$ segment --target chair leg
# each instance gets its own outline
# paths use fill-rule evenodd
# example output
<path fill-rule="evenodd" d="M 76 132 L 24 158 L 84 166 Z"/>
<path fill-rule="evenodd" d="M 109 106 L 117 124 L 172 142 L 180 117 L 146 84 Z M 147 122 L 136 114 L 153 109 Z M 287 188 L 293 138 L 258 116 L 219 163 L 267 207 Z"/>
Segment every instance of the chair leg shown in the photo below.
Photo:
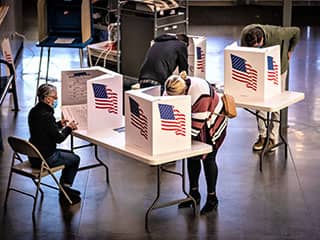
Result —
<path fill-rule="evenodd" d="M 44 193 L 41 187 L 39 187 L 39 190 L 41 195 L 41 199 L 43 199 L 44 195 Z M 34 179 L 32 179 L 34 183 L 36 186 L 37 187 L 38 186 L 38 182 Z"/>
<path fill-rule="evenodd" d="M 72 202 L 69 196 L 64 189 L 55 176 L 50 170 L 48 170 L 50 174 L 56 183 L 59 188 L 59 189 L 64 195 L 70 204 L 72 204 Z"/>
<path fill-rule="evenodd" d="M 5 200 L 4 204 L 4 208 L 8 207 L 7 206 L 7 202 L 9 194 L 11 182 L 12 176 L 12 170 L 10 170 L 9 178 L 6 192 Z"/>
<path fill-rule="evenodd" d="M 38 195 L 40 187 L 41 179 L 41 177 L 40 177 L 36 185 L 37 187 L 36 192 L 34 197 L 34 201 L 32 213 L 33 217 L 35 214 L 35 210 L 37 202 Z"/>

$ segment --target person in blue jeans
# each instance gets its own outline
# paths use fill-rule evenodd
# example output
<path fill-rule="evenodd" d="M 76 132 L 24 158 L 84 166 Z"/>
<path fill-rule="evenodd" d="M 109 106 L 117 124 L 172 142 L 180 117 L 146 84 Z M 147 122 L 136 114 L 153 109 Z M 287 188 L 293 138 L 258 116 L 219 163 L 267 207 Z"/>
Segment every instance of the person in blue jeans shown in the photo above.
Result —
<path fill-rule="evenodd" d="M 77 129 L 77 125 L 75 121 L 69 121 L 64 119 L 60 121 L 56 121 L 54 114 L 54 109 L 57 105 L 58 96 L 56 87 L 50 84 L 42 84 L 37 91 L 38 102 L 30 111 L 28 117 L 28 122 L 30 134 L 30 141 L 40 152 L 50 167 L 54 167 L 60 165 L 65 165 L 60 178 L 60 182 L 63 187 L 70 197 L 73 203 L 74 204 L 81 201 L 80 192 L 77 190 L 71 188 L 72 185 L 76 176 L 80 161 L 80 157 L 72 152 L 68 150 L 57 149 L 57 144 L 62 142 L 70 135 L 72 131 Z M 41 164 L 40 160 L 36 158 L 28 158 L 33 168 L 40 168 Z M 64 196 L 61 192 L 59 195 L 61 201 L 67 202 Z"/>

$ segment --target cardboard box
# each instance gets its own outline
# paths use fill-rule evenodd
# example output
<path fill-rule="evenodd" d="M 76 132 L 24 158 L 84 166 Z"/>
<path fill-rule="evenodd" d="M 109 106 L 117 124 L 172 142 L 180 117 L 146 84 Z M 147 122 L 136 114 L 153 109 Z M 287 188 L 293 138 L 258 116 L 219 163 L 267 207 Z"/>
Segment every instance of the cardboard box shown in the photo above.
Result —
<path fill-rule="evenodd" d="M 264 48 L 241 47 L 234 43 L 234 44 L 227 46 L 224 51 L 224 92 L 229 94 L 237 98 L 244 98 L 252 100 L 263 101 L 281 93 L 281 79 L 280 75 L 281 71 L 280 52 L 280 45 Z"/>
<path fill-rule="evenodd" d="M 151 155 L 155 155 L 190 149 L 191 147 L 191 97 L 183 95 L 179 96 L 159 96 L 160 92 L 160 88 L 158 87 L 127 91 L 125 94 L 125 107 L 126 145 L 130 146 Z"/>

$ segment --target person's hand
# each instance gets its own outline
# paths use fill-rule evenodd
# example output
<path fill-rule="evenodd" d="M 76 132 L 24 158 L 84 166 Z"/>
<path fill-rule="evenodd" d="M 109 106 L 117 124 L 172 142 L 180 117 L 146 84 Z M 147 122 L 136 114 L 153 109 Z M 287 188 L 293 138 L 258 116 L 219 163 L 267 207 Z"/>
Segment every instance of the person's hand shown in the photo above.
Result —
<path fill-rule="evenodd" d="M 64 127 L 68 125 L 66 124 L 70 121 L 66 119 L 62 119 L 61 122 L 62 127 Z"/>
<path fill-rule="evenodd" d="M 288 60 L 290 60 L 291 56 L 291 52 L 288 52 Z"/>
<path fill-rule="evenodd" d="M 67 125 L 67 126 L 71 128 L 73 130 L 77 130 L 77 127 L 78 123 L 74 121 L 73 121 L 71 122 Z"/>

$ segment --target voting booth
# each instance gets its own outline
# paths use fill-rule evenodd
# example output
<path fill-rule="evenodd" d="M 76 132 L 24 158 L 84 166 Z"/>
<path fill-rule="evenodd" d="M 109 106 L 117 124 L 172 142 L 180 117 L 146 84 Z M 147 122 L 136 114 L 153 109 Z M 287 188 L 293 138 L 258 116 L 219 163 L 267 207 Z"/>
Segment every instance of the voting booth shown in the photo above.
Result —
<path fill-rule="evenodd" d="M 189 39 L 188 54 L 188 63 L 189 67 L 188 70 L 188 74 L 189 76 L 193 76 L 205 79 L 206 77 L 206 37 L 200 36 L 198 36 L 188 35 Z"/>
<path fill-rule="evenodd" d="M 94 132 L 106 128 L 114 128 L 121 127 L 122 123 L 122 106 L 123 86 L 122 88 L 123 80 L 122 75 L 101 67 L 93 67 L 91 68 L 85 68 L 68 70 L 62 71 L 61 75 L 62 83 L 61 87 L 62 111 L 64 117 L 69 120 L 75 120 L 78 124 L 78 130 L 86 130 L 89 132 Z"/>
<path fill-rule="evenodd" d="M 135 148 L 152 155 L 156 155 L 178 151 L 182 151 L 191 148 L 191 97 L 183 95 L 179 96 L 160 96 L 160 86 L 128 91 L 125 94 L 125 123 L 126 129 L 125 133 L 126 145 Z"/>
<path fill-rule="evenodd" d="M 92 19 L 91 0 L 38 0 L 37 4 L 38 18 L 38 22 L 39 40 L 40 44 L 50 45 L 59 44 L 80 45 L 90 40 L 92 35 Z"/>
<path fill-rule="evenodd" d="M 98 131 L 104 128 L 117 128 L 121 127 L 122 123 L 122 94 L 123 82 L 122 75 L 111 71 L 107 71 L 107 73 L 103 75 L 87 81 L 87 97 L 88 119 L 88 132 L 93 132 Z"/>
<path fill-rule="evenodd" d="M 227 46 L 224 51 L 224 92 L 229 94 L 237 98 L 242 98 L 259 101 L 263 101 L 271 98 L 281 93 L 281 78 L 280 76 L 281 72 L 280 49 L 280 45 L 264 48 L 241 47 L 234 43 L 234 44 Z"/>

